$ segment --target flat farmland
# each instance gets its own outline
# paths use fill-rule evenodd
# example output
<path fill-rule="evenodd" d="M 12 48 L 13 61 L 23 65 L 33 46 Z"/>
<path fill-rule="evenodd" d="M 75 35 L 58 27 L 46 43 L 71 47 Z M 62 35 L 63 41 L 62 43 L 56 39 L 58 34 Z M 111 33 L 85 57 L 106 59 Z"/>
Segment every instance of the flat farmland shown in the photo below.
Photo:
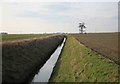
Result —
<path fill-rule="evenodd" d="M 119 67 L 118 52 L 119 54 L 118 47 L 118 33 L 92 33 L 88 34 L 70 34 L 66 35 L 40 34 L 34 34 L 14 35 L 3 35 L 2 37 L 3 41 L 2 46 L 3 51 L 2 52 L 2 56 L 3 64 L 2 62 L 3 68 L 2 74 L 3 80 L 2 78 L 3 83 L 6 82 L 19 81 L 17 82 L 26 81 L 30 81 L 32 76 L 32 72 L 36 73 L 44 64 L 50 57 L 51 55 L 62 41 L 63 41 L 64 36 L 67 39 L 61 53 L 56 65 L 49 80 L 49 82 L 94 82 L 92 83 L 101 82 L 116 82 L 116 84 L 119 80 L 118 67 Z"/>
<path fill-rule="evenodd" d="M 36 38 L 48 36 L 53 34 L 8 34 L 6 35 L 1 35 L 2 37 L 2 41 L 11 41 L 16 40 L 27 39 Z"/>
<path fill-rule="evenodd" d="M 97 34 L 93 33 L 89 33 L 91 34 L 75 34 L 71 36 L 73 36 L 81 43 L 83 44 L 87 47 L 92 49 L 92 50 L 97 52 L 97 53 L 102 55 L 112 60 L 118 64 L 120 64 L 119 60 L 118 59 L 118 53 L 120 53 L 118 50 L 118 37 L 119 39 L 118 33 L 95 33 Z"/>

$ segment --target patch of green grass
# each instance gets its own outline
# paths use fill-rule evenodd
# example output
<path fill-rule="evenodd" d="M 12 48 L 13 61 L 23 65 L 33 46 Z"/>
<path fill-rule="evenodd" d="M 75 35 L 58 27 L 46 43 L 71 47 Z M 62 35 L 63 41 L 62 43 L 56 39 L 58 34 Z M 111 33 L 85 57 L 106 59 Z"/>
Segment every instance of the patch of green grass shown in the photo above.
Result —
<path fill-rule="evenodd" d="M 52 76 L 50 80 L 50 82 L 118 82 L 118 65 L 113 62 L 112 61 L 101 56 L 96 54 L 96 53 L 91 50 L 92 49 L 87 48 L 81 44 L 73 37 L 68 35 L 68 37 L 62 53 L 54 69 Z"/>
<path fill-rule="evenodd" d="M 37 38 L 51 35 L 53 34 L 9 34 L 7 35 L 2 35 L 2 41 L 6 41 L 17 40 L 24 39 Z"/>

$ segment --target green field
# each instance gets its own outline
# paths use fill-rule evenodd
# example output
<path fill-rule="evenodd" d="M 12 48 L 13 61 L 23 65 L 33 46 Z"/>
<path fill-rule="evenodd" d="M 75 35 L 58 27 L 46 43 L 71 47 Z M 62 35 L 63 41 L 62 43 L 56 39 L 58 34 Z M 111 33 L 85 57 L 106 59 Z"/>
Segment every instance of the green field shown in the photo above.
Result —
<path fill-rule="evenodd" d="M 9 34 L 7 35 L 2 35 L 2 41 L 10 41 L 15 40 L 26 39 L 37 38 L 51 35 L 53 34 Z"/>
<path fill-rule="evenodd" d="M 54 67 L 54 71 L 50 80 L 50 82 L 118 82 L 119 75 L 118 74 L 118 65 L 113 62 L 110 60 L 100 55 L 99 55 L 95 52 L 88 48 L 83 45 L 72 36 L 74 35 L 68 35 L 67 38 L 67 40 L 63 50 L 55 68 Z"/>

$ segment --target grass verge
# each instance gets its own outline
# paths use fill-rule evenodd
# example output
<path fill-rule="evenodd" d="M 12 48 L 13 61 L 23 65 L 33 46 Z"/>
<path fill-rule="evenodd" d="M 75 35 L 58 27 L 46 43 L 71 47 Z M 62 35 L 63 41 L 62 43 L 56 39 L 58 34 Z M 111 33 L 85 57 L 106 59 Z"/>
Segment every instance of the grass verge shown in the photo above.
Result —
<path fill-rule="evenodd" d="M 62 53 L 56 65 L 52 74 L 52 76 L 49 82 L 118 82 L 119 78 L 118 71 L 118 65 L 113 62 L 112 61 L 101 56 L 92 51 L 91 49 L 87 48 L 81 44 L 73 37 L 68 35 L 68 37 Z"/>

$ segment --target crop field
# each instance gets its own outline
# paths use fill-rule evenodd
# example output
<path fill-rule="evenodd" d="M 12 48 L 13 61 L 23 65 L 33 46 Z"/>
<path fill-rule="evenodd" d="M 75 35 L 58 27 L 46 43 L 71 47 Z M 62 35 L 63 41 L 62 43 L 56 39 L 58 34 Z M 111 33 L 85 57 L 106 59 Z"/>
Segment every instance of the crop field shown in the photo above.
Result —
<path fill-rule="evenodd" d="M 118 33 L 100 33 L 96 34 L 84 34 L 78 35 L 80 34 L 73 35 L 78 41 L 87 47 L 92 49 L 92 50 L 97 52 L 97 53 L 102 55 L 112 60 L 118 64 L 120 64 L 118 57 L 118 53 L 120 54 L 120 52 L 118 52 L 118 38 Z"/>
<path fill-rule="evenodd" d="M 75 39 L 73 35 L 68 35 L 67 38 L 67 40 L 63 50 L 55 68 L 54 69 L 51 79 L 48 81 L 53 82 L 95 82 L 93 83 L 100 82 L 118 82 L 119 80 L 118 69 L 118 65 L 112 61 L 100 55 L 99 55 L 95 52 L 81 44 L 78 40 Z"/>
<path fill-rule="evenodd" d="M 36 38 L 48 36 L 53 34 L 8 34 L 6 35 L 2 35 L 2 41 L 10 41 L 14 40 L 27 39 Z"/>

